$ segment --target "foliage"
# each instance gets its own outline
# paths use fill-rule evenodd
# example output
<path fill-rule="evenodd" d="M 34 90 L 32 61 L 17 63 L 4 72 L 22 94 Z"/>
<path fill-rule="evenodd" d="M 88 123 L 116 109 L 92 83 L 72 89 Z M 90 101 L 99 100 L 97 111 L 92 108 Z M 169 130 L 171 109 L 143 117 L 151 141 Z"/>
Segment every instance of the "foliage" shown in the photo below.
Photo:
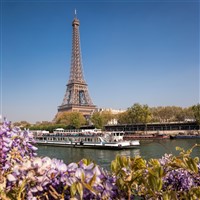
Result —
<path fill-rule="evenodd" d="M 31 124 L 29 122 L 25 121 L 19 121 L 21 122 L 16 122 L 12 125 L 17 126 L 21 128 L 27 128 L 25 129 L 30 128 Z"/>
<path fill-rule="evenodd" d="M 103 127 L 103 117 L 102 117 L 100 112 L 95 112 L 91 117 L 91 122 L 94 124 L 95 128 L 100 129 L 98 128 L 102 129 Z"/>
<path fill-rule="evenodd" d="M 181 148 L 177 148 L 180 152 L 179 156 L 168 155 L 166 154 L 160 159 L 152 159 L 148 162 L 140 157 L 129 158 L 122 156 L 117 156 L 115 160 L 111 162 L 111 167 L 113 174 L 115 174 L 117 180 L 116 183 L 118 187 L 128 195 L 126 198 L 131 200 L 131 197 L 136 196 L 145 197 L 145 199 L 161 199 L 165 200 L 176 199 L 200 199 L 200 165 L 198 157 L 192 158 L 190 156 L 192 149 L 199 145 L 195 145 L 191 150 L 185 151 Z"/>
<path fill-rule="evenodd" d="M 168 122 L 183 121 L 188 120 L 186 119 L 192 120 L 195 118 L 197 122 L 200 122 L 200 107 L 198 103 L 196 106 L 185 108 L 174 106 L 170 106 L 160 107 L 162 106 L 156 107 L 148 107 L 148 105 L 141 105 L 137 103 L 127 109 L 127 111 L 118 115 L 118 123 L 123 124 L 145 123 L 152 122 Z"/>
<path fill-rule="evenodd" d="M 92 115 L 91 120 L 91 121 L 94 125 L 96 128 L 101 129 L 112 119 L 114 115 L 112 115 L 111 111 L 103 111 L 99 112 L 96 112 Z"/>
<path fill-rule="evenodd" d="M 150 109 L 152 114 L 152 121 L 155 122 L 164 122 L 181 121 L 185 121 L 187 119 L 193 119 L 194 117 L 193 111 L 192 111 L 191 107 L 185 108 L 174 106 L 166 106 L 164 107 L 154 107 Z"/>
<path fill-rule="evenodd" d="M 147 199 L 151 200 L 158 199 L 162 200 L 181 199 L 200 199 L 200 163 L 198 157 L 193 158 L 190 156 L 192 151 L 197 145 L 186 151 L 180 148 L 176 148 L 180 152 L 178 156 L 169 155 L 165 155 L 160 159 L 152 159 L 148 161 L 140 157 L 132 157 L 118 156 L 111 162 L 111 172 L 109 173 L 91 161 L 84 159 L 77 163 L 71 163 L 67 165 L 63 161 L 46 157 L 37 157 L 36 150 L 38 149 L 33 145 L 34 141 L 31 133 L 27 131 L 23 131 L 19 128 L 15 127 L 12 128 L 10 122 L 5 121 L 0 128 L 0 199 L 5 200 L 62 200 L 66 199 L 77 200 L 96 200 L 112 200 L 110 199 L 119 200 L 132 199 L 136 197 L 143 199 Z"/>
<path fill-rule="evenodd" d="M 48 124 L 50 125 L 46 124 L 37 124 L 39 125 L 34 125 L 30 127 L 30 130 L 45 130 L 50 132 L 51 134 L 55 129 L 60 128 L 67 129 L 71 127 L 63 124 Z"/>
<path fill-rule="evenodd" d="M 126 120 L 127 120 L 127 124 L 144 123 L 146 124 L 147 123 L 151 121 L 151 115 L 150 110 L 148 106 L 149 105 L 140 105 L 139 103 L 135 103 L 134 105 L 129 108 L 128 109 L 126 114 L 124 115 Z"/>
<path fill-rule="evenodd" d="M 200 123 L 200 104 L 198 104 L 193 106 L 192 105 L 192 110 L 194 114 L 195 119 L 199 125 Z"/>
<path fill-rule="evenodd" d="M 55 123 L 58 124 L 64 124 L 64 125 L 76 128 L 80 128 L 81 125 L 85 125 L 86 123 L 86 121 L 83 115 L 81 114 L 83 113 L 77 112 L 60 112 L 62 113 L 58 113 L 55 118 Z"/>
<path fill-rule="evenodd" d="M 120 113 L 117 115 L 117 119 L 119 124 L 127 124 L 128 120 L 128 115 L 127 111 Z"/>

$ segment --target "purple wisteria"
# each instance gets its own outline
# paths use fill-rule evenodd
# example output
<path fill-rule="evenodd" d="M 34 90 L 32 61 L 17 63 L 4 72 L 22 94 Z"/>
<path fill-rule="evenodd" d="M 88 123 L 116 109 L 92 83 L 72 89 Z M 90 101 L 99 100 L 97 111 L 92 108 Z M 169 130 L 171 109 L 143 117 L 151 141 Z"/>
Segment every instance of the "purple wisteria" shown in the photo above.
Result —
<path fill-rule="evenodd" d="M 92 163 L 88 165 L 84 164 L 85 160 L 83 160 L 78 163 L 72 163 L 68 165 L 64 164 L 63 161 L 46 157 L 42 158 L 36 157 L 20 165 L 16 165 L 13 169 L 12 173 L 7 175 L 7 189 L 11 191 L 15 189 L 16 187 L 19 188 L 25 184 L 26 198 L 32 200 L 36 197 L 40 197 L 46 199 L 69 199 L 73 197 L 77 199 L 115 199 L 117 194 L 117 189 L 114 182 L 113 178 L 108 176 L 102 169 Z"/>
<path fill-rule="evenodd" d="M 42 158 L 36 156 L 36 152 L 37 148 L 33 145 L 34 141 L 31 133 L 27 130 L 23 131 L 16 127 L 12 128 L 10 122 L 5 121 L 0 129 L 0 149 L 1 173 L 0 194 L 5 195 L 8 197 L 13 197 L 10 199 L 15 199 L 18 197 L 29 200 L 40 199 L 72 199 L 70 198 L 79 199 L 116 199 L 119 194 L 118 190 L 115 184 L 115 178 L 101 168 L 97 165 L 84 159 L 77 163 L 71 163 L 67 166 L 63 161 L 46 157 Z"/>
<path fill-rule="evenodd" d="M 33 145 L 33 137 L 31 133 L 26 130 L 22 131 L 17 127 L 11 127 L 11 123 L 5 120 L 3 124 L 0 128 L 0 170 L 5 171 L 9 168 L 14 164 L 23 162 L 24 159 L 28 159 L 34 157 L 32 156 L 36 156 L 36 152 L 37 148 Z"/>
<path fill-rule="evenodd" d="M 186 191 L 186 192 L 190 190 L 191 188 L 196 186 L 200 186 L 200 182 L 198 182 L 196 177 L 188 171 L 184 169 L 174 169 L 176 170 L 172 170 L 167 173 L 163 180 L 164 182 L 163 188 L 164 190 L 169 189 L 176 191 Z"/>

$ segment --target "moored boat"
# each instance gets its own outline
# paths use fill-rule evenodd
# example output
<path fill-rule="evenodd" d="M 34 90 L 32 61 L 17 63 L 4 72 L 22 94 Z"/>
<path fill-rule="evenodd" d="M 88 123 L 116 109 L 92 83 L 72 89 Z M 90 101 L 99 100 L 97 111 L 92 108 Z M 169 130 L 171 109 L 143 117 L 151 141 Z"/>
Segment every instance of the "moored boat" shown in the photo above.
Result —
<path fill-rule="evenodd" d="M 122 132 L 97 132 L 86 130 L 88 131 L 69 131 L 55 129 L 54 133 L 42 134 L 35 135 L 35 138 L 36 144 L 40 145 L 59 146 L 78 148 L 84 148 L 105 149 L 118 149 L 116 150 L 125 149 L 129 149 L 138 147 L 141 143 L 137 140 L 129 141 L 124 141 L 123 139 L 124 133 Z"/>
<path fill-rule="evenodd" d="M 163 134 L 148 134 L 140 135 L 132 134 L 128 134 L 124 136 L 124 140 L 132 140 L 136 139 L 140 140 L 153 139 L 169 139 L 170 137 L 169 135 Z"/>
<path fill-rule="evenodd" d="M 200 135 L 172 135 L 171 134 L 170 139 L 200 139 Z"/>

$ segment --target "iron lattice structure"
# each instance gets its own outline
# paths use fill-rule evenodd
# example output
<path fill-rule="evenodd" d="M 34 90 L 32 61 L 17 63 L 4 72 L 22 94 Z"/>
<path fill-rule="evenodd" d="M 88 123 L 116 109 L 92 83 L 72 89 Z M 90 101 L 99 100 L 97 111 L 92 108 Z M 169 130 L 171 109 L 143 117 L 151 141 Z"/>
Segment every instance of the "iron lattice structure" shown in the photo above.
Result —
<path fill-rule="evenodd" d="M 91 98 L 90 98 L 88 90 L 88 86 L 85 80 L 84 79 L 81 54 L 80 42 L 79 25 L 80 25 L 79 20 L 75 17 L 72 23 L 73 29 L 72 49 L 71 64 L 69 81 L 68 82 L 66 91 L 62 104 L 58 108 L 58 112 L 68 111 L 70 112 L 75 111 L 83 113 L 84 116 L 91 116 L 91 115 L 94 111 L 96 107 L 92 102 Z"/>

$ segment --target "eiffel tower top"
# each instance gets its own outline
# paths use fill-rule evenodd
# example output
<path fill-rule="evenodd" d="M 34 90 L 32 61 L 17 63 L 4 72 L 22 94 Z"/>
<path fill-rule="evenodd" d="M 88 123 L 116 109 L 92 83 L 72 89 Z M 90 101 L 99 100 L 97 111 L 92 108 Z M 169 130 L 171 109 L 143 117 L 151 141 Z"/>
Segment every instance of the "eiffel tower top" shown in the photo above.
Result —
<path fill-rule="evenodd" d="M 72 23 L 73 29 L 72 47 L 71 63 L 70 74 L 69 80 L 68 84 L 77 83 L 87 84 L 86 83 L 84 79 L 82 64 L 81 50 L 80 43 L 80 36 L 79 29 L 80 23 L 78 19 L 77 20 L 76 9 L 75 12 L 75 17 Z"/>

